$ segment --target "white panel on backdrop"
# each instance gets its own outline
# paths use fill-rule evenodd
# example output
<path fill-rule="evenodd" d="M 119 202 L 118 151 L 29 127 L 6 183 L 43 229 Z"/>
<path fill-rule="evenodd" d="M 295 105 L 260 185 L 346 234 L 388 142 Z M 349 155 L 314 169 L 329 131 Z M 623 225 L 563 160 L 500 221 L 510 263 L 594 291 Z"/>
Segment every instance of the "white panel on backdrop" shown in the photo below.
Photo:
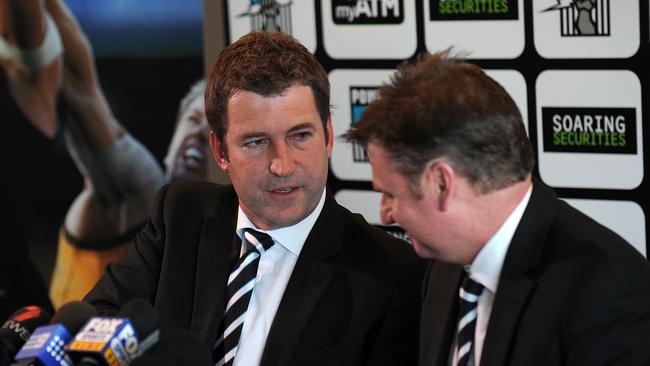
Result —
<path fill-rule="evenodd" d="M 527 99 L 527 89 L 525 80 L 523 76 L 519 71 L 513 70 L 485 70 L 486 74 L 488 75 L 500 84 L 511 96 L 518 108 L 522 116 L 522 120 L 527 133 L 529 133 Z"/>
<path fill-rule="evenodd" d="M 374 191 L 352 190 L 340 190 L 334 195 L 337 202 L 349 210 L 353 212 L 362 214 L 368 223 L 375 225 L 381 225 L 381 222 L 379 214 L 381 199 L 381 193 Z"/>
<path fill-rule="evenodd" d="M 253 30 L 258 31 L 281 31 L 292 35 L 302 43 L 310 52 L 314 53 L 316 49 L 315 6 L 313 1 L 291 0 L 278 0 L 263 2 L 252 0 L 228 0 L 228 14 L 230 41 L 234 41 Z"/>
<path fill-rule="evenodd" d="M 414 0 L 321 0 L 323 35 L 324 50 L 333 58 L 342 59 L 405 59 L 410 57 L 415 53 L 417 46 L 415 4 Z"/>
<path fill-rule="evenodd" d="M 331 100 L 334 107 L 332 113 L 334 137 L 337 138 L 347 131 L 353 123 L 357 121 L 359 117 L 369 103 L 376 99 L 378 88 L 384 83 L 388 81 L 394 70 L 340 70 L 332 70 L 329 75 L 331 86 Z M 333 174 L 341 180 L 353 180 L 372 181 L 371 168 L 363 148 L 357 144 L 339 142 L 335 144 L 330 162 Z"/>
<path fill-rule="evenodd" d="M 536 82 L 537 104 L 537 119 L 539 170 L 541 178 L 548 184 L 555 187 L 609 189 L 634 189 L 642 182 L 644 174 L 643 157 L 641 94 L 641 84 L 636 74 L 626 70 L 571 71 L 567 70 L 542 71 Z"/>
<path fill-rule="evenodd" d="M 643 255 L 647 257 L 646 248 L 645 216 L 642 209 L 636 202 L 626 201 L 615 201 L 584 199 L 563 199 L 569 204 L 592 218 L 596 221 L 612 230 L 629 242 Z"/>
<path fill-rule="evenodd" d="M 626 58 L 634 55 L 639 48 L 640 40 L 639 0 L 595 0 L 587 1 L 565 0 L 535 0 L 533 9 L 534 41 L 536 50 L 542 57 L 549 58 Z"/>
<path fill-rule="evenodd" d="M 353 123 L 357 121 L 367 105 L 377 97 L 377 89 L 384 83 L 388 81 L 394 70 L 350 70 L 341 69 L 332 71 L 329 75 L 331 86 L 331 96 L 332 102 L 335 107 L 332 113 L 333 121 L 334 136 L 338 137 L 347 131 Z M 363 148 L 355 144 L 337 143 L 334 149 L 331 160 L 332 171 L 337 178 L 343 180 L 351 180 L 372 181 L 371 169 Z M 528 118 L 526 84 L 525 79 L 517 70 L 486 70 L 487 74 L 501 84 L 512 97 L 521 112 L 526 129 L 528 132 Z"/>
<path fill-rule="evenodd" d="M 468 57 L 476 59 L 504 59 L 515 58 L 521 55 L 525 47 L 523 0 L 497 0 L 491 1 L 459 0 L 424 0 L 424 12 L 425 38 L 427 49 L 433 52 L 453 46 L 457 50 L 468 52 Z"/>

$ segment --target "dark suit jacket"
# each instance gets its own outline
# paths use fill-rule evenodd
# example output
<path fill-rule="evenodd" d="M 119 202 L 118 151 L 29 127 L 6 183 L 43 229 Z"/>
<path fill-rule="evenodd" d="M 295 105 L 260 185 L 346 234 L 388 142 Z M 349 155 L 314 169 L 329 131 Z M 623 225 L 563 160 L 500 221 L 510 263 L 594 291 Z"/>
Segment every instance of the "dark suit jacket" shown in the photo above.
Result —
<path fill-rule="evenodd" d="M 481 365 L 588 365 L 611 364 L 640 365 L 650 363 L 648 338 L 650 334 L 650 272 L 648 264 L 640 254 L 620 237 L 557 198 L 553 191 L 538 181 L 534 181 L 532 196 L 513 238 L 506 256 L 495 297 L 482 352 Z M 457 317 L 457 299 L 462 267 L 447 263 L 435 262 L 430 265 L 421 323 L 420 365 L 447 365 Z"/>
<path fill-rule="evenodd" d="M 341 206 L 328 194 L 325 204 L 302 249 L 270 329 L 262 358 L 262 365 L 346 365 L 367 364 L 380 365 L 415 364 L 417 359 L 418 330 L 420 295 L 424 266 L 408 245 L 367 224 L 360 215 L 353 214 Z M 151 218 L 132 246 L 120 260 L 108 266 L 106 272 L 85 299 L 104 312 L 116 310 L 131 298 L 138 297 L 150 300 L 159 314 L 161 329 L 180 328 L 189 330 L 210 345 L 216 340 L 220 320 L 224 310 L 227 278 L 240 251 L 240 242 L 235 230 L 238 200 L 233 188 L 206 183 L 177 183 L 162 188 L 153 206 Z"/>

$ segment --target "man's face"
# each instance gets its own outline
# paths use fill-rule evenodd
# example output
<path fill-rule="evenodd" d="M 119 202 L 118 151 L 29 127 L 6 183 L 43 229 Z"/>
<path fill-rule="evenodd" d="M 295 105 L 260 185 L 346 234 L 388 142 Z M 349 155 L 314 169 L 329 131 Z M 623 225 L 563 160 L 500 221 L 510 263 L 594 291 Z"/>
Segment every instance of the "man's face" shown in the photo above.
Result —
<path fill-rule="evenodd" d="M 326 141 L 325 132 L 310 87 L 294 85 L 279 96 L 266 97 L 252 92 L 240 91 L 228 100 L 227 131 L 224 142 L 226 149 L 222 148 L 215 134 L 211 134 L 210 140 L 215 158 L 222 169 L 229 173 L 231 181 L 238 195 L 241 208 L 257 227 L 267 230 L 290 226 L 300 221 L 313 211 L 320 199 L 326 183 L 328 168 L 328 160 L 332 150 L 332 133 L 331 120 L 327 121 L 328 137 Z"/>
<path fill-rule="evenodd" d="M 381 224 L 388 225 L 396 223 L 407 232 L 412 241 L 415 250 L 419 256 L 428 258 L 439 257 L 436 241 L 437 235 L 440 228 L 436 228 L 436 205 L 432 196 L 424 186 L 421 192 L 421 197 L 416 196 L 412 190 L 408 180 L 395 168 L 395 164 L 382 146 L 369 142 L 367 150 L 369 160 L 372 167 L 373 188 L 382 194 L 380 210 Z"/>
<path fill-rule="evenodd" d="M 164 161 L 166 166 L 168 178 L 173 181 L 188 180 L 206 180 L 209 161 L 208 125 L 205 113 L 204 99 L 201 93 L 191 102 L 178 121 L 169 149 Z"/>

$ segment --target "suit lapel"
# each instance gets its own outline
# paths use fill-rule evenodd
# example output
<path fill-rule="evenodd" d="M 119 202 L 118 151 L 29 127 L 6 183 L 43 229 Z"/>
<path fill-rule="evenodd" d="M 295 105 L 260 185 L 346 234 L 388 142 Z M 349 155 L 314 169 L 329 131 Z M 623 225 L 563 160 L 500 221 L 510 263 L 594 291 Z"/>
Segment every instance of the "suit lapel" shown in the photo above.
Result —
<path fill-rule="evenodd" d="M 527 299 L 533 289 L 535 284 L 532 280 L 527 278 L 515 279 L 503 278 L 502 276 L 494 301 L 481 357 L 481 365 L 505 365 L 511 350 L 511 345 L 516 332 L 516 327 Z"/>
<path fill-rule="evenodd" d="M 529 203 L 515 232 L 503 265 L 498 287 L 496 292 L 481 358 L 481 365 L 506 365 L 512 350 L 512 345 L 518 324 L 528 298 L 533 294 L 536 283 L 534 275 L 534 270 L 539 264 L 546 234 L 555 214 L 557 197 L 539 181 L 534 180 L 533 190 Z"/>
<path fill-rule="evenodd" d="M 331 195 L 327 194 L 326 202 L 319 217 L 307 238 L 286 288 L 268 335 L 261 364 L 268 365 L 282 365 L 291 364 L 303 332 L 307 326 L 313 312 L 330 284 L 339 272 L 338 267 L 326 261 L 327 257 L 340 253 L 342 245 L 343 222 L 338 210 L 338 206 Z"/>
<path fill-rule="evenodd" d="M 204 221 L 197 258 L 197 266 L 192 318 L 191 323 L 191 331 L 202 339 L 206 339 L 209 343 L 216 339 L 216 335 L 225 306 L 226 285 L 229 274 L 238 256 L 241 242 L 235 232 L 235 225 L 237 205 L 237 199 L 229 200 L 220 208 L 217 215 L 222 217 L 207 216 Z"/>
<path fill-rule="evenodd" d="M 425 297 L 422 309 L 422 314 L 420 330 L 420 365 L 447 365 L 456 322 L 457 302 L 457 292 L 462 272 L 462 267 L 448 263 L 433 261 L 430 267 L 429 276 L 425 291 Z"/>

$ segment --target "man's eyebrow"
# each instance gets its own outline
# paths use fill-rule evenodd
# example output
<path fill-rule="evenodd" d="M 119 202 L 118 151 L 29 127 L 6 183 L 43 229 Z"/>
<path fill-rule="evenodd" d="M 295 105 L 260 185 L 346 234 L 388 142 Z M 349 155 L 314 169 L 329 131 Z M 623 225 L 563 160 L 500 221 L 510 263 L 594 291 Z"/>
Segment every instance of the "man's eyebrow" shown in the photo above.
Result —
<path fill-rule="evenodd" d="M 294 132 L 299 130 L 308 129 L 315 129 L 315 127 L 313 123 L 308 122 L 304 122 L 296 125 L 291 128 L 290 128 L 288 132 Z"/>
<path fill-rule="evenodd" d="M 266 136 L 263 132 L 249 132 L 241 135 L 239 138 L 242 141 L 247 140 L 253 138 L 263 137 Z"/>

